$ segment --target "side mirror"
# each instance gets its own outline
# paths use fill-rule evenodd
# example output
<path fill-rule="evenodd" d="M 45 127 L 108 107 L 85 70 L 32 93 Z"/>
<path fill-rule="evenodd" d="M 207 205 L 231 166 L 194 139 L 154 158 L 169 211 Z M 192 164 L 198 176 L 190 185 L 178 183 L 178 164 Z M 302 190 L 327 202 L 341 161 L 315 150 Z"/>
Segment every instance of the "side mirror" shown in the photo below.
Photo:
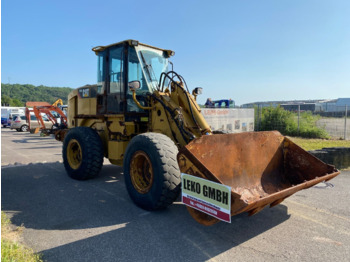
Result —
<path fill-rule="evenodd" d="M 141 84 L 140 85 L 140 81 L 132 81 L 128 83 L 128 86 L 131 91 L 135 91 L 140 88 Z"/>
<path fill-rule="evenodd" d="M 199 87 L 196 87 L 192 92 L 193 95 L 196 96 L 202 94 L 202 92 L 203 88 Z"/>

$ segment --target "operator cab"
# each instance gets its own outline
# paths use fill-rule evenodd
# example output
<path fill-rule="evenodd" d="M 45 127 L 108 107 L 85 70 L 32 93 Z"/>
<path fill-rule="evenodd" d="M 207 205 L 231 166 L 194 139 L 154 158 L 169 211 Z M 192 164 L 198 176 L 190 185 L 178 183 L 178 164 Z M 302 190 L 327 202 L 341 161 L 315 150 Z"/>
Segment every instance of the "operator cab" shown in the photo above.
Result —
<path fill-rule="evenodd" d="M 168 73 L 168 58 L 175 53 L 170 50 L 166 50 L 139 43 L 138 41 L 132 40 L 128 40 L 107 46 L 99 46 L 92 49 L 98 57 L 97 88 L 97 114 L 124 114 L 126 118 L 132 119 L 147 115 L 149 114 L 137 106 L 133 100 L 132 96 L 132 92 L 129 87 L 129 83 L 133 83 L 138 82 L 136 92 L 137 99 L 143 107 L 148 105 L 146 93 L 152 93 L 159 89 L 159 80 L 162 73 Z"/>

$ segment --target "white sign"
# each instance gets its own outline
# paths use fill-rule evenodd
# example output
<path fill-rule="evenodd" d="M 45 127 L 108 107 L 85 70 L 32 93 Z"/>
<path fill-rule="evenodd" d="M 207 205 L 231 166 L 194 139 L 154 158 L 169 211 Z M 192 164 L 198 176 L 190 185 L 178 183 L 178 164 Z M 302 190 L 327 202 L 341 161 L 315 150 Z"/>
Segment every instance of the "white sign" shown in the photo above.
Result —
<path fill-rule="evenodd" d="M 182 202 L 186 205 L 198 210 L 223 221 L 230 223 L 231 221 L 231 187 L 204 179 L 200 178 L 190 175 L 182 173 L 181 175 L 182 183 Z"/>

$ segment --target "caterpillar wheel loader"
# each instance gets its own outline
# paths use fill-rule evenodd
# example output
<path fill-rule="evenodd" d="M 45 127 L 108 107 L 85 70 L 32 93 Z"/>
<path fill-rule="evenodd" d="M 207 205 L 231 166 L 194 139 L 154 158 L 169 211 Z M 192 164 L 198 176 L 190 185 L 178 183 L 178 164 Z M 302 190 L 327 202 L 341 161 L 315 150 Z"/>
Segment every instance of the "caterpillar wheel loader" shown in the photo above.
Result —
<path fill-rule="evenodd" d="M 213 132 L 202 115 L 195 98 L 201 93 L 201 88 L 196 88 L 190 93 L 183 77 L 169 68 L 169 58 L 174 55 L 173 51 L 150 46 L 134 40 L 128 40 L 105 46 L 97 46 L 92 49 L 98 57 L 97 76 L 97 84 L 83 86 L 71 92 L 68 98 L 68 129 L 58 131 L 55 138 L 63 142 L 63 162 L 68 175 L 74 179 L 83 180 L 96 177 L 100 172 L 105 156 L 113 164 L 123 166 L 126 187 L 131 198 L 137 205 L 146 210 L 162 209 L 173 203 L 178 197 L 181 187 L 181 172 L 232 187 L 231 188 L 231 215 L 247 212 L 252 215 L 269 205 L 273 206 L 279 204 L 287 197 L 298 191 L 334 177 L 340 173 L 335 167 L 326 164 L 309 154 L 277 131 L 267 132 L 251 132 L 236 134 L 222 134 Z M 188 207 L 189 212 L 194 219 L 203 225 L 212 225 L 220 220 L 195 209 Z"/>

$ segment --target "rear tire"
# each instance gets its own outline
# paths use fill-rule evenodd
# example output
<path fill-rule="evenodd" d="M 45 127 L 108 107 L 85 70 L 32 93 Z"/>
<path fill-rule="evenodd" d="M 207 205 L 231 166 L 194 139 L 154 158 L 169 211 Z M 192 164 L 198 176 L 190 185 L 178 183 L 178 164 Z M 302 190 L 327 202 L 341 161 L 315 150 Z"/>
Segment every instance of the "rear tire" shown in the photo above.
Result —
<path fill-rule="evenodd" d="M 21 126 L 20 131 L 23 132 L 27 132 L 29 129 L 30 128 L 26 125 L 22 125 L 24 126 Z"/>
<path fill-rule="evenodd" d="M 168 137 L 162 134 L 156 133 L 147 133 L 138 135 L 132 139 L 127 148 L 123 161 L 125 181 L 128 192 L 132 200 L 140 207 L 147 210 L 153 210 L 166 208 L 176 200 L 180 191 L 181 175 L 177 160 L 178 149 L 172 140 Z"/>
<path fill-rule="evenodd" d="M 97 132 L 93 129 L 88 127 L 77 127 L 70 130 L 66 136 L 63 143 L 63 150 L 62 152 L 64 165 L 67 172 L 70 177 L 77 180 L 84 180 L 96 177 L 99 173 L 102 167 L 103 163 L 104 151 L 102 142 L 100 137 Z"/>

